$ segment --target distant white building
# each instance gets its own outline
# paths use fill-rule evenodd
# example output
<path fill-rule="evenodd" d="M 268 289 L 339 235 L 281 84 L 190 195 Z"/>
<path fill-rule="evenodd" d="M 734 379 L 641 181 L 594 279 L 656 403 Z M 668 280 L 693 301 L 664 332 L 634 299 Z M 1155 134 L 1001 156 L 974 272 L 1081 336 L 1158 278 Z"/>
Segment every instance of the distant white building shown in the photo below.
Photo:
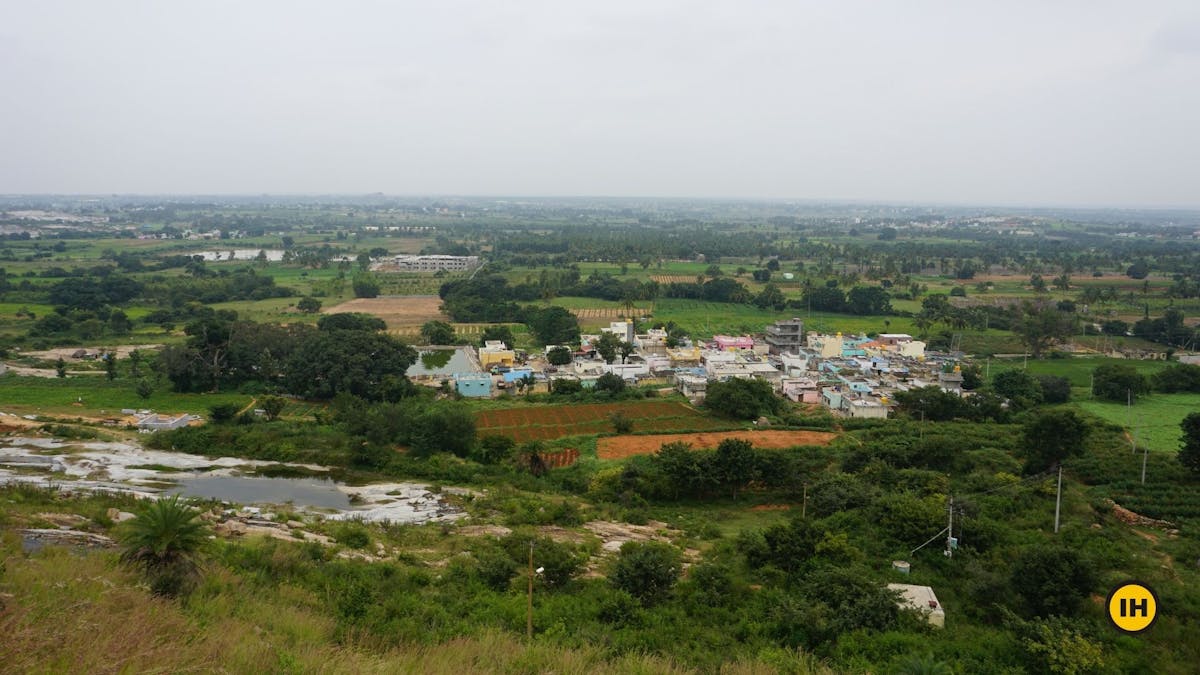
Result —
<path fill-rule="evenodd" d="M 479 264 L 478 256 L 425 255 L 424 255 L 398 255 L 393 258 L 393 265 L 400 271 L 462 271 L 474 268 Z"/>

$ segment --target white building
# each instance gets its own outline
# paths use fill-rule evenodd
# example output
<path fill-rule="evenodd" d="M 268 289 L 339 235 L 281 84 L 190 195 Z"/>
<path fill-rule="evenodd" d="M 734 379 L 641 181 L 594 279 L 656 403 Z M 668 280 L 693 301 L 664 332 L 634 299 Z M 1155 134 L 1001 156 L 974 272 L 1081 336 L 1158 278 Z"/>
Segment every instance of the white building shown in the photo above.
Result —
<path fill-rule="evenodd" d="M 478 266 L 480 259 L 476 256 L 424 255 L 396 255 L 393 260 L 394 267 L 402 271 L 464 271 Z"/>
<path fill-rule="evenodd" d="M 848 401 L 847 411 L 849 416 L 853 418 L 886 419 L 888 412 L 887 407 L 877 401 L 866 399 L 853 399 Z"/>

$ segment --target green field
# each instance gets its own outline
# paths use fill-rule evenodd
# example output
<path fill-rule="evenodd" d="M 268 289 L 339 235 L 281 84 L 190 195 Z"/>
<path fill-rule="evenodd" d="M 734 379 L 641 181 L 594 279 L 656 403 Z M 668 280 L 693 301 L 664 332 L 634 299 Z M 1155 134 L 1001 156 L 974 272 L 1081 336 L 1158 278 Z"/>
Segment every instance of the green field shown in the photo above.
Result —
<path fill-rule="evenodd" d="M 1110 422 L 1127 427 L 1139 448 L 1146 447 L 1155 452 L 1173 452 L 1179 450 L 1181 435 L 1180 423 L 1187 414 L 1200 412 L 1200 394 L 1183 393 L 1179 394 L 1156 394 L 1144 396 L 1138 399 L 1131 408 L 1121 403 L 1092 400 L 1079 401 L 1077 405 L 1084 410 Z"/>
<path fill-rule="evenodd" d="M 1026 368 L 1033 375 L 1054 375 L 1067 378 L 1074 388 L 1083 390 L 1075 393 L 1077 397 L 1089 396 L 1092 373 L 1098 366 L 1116 364 L 1133 366 L 1138 372 L 1148 376 L 1164 367 L 1165 361 L 1118 359 L 1103 357 L 1071 357 L 1073 358 L 1029 360 L 1017 359 L 992 359 L 983 363 L 992 377 L 1005 370 Z"/>
<path fill-rule="evenodd" d="M 250 402 L 251 396 L 237 393 L 193 394 L 171 392 L 165 385 L 159 385 L 149 399 L 142 399 L 134 392 L 134 381 L 130 379 L 107 380 L 101 376 L 58 378 L 21 377 L 8 374 L 0 377 L 0 409 L 7 413 L 61 416 L 89 416 L 118 414 L 122 408 L 151 409 L 160 412 L 201 414 L 206 416 L 208 407 L 223 403 L 234 403 L 240 406 Z"/>
<path fill-rule="evenodd" d="M 856 333 L 903 332 L 912 333 L 916 330 L 910 318 L 891 316 L 859 316 L 821 312 L 808 312 L 804 310 L 786 310 L 782 311 L 764 310 L 753 306 L 667 298 L 656 301 L 654 319 L 658 321 L 672 321 L 684 327 L 697 337 L 709 337 L 715 334 L 762 332 L 765 326 L 775 321 L 795 317 L 804 318 L 806 331 Z"/>

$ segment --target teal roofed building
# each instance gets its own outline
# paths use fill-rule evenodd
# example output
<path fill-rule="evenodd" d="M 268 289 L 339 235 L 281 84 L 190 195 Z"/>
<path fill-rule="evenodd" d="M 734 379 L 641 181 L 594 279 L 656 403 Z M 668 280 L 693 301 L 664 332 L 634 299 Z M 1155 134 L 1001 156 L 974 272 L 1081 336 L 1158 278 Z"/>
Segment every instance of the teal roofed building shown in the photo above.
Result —
<path fill-rule="evenodd" d="M 472 397 L 483 398 L 490 397 L 492 392 L 492 380 L 491 376 L 485 373 L 470 373 L 466 374 L 456 374 L 454 378 L 457 393 L 465 397 Z"/>

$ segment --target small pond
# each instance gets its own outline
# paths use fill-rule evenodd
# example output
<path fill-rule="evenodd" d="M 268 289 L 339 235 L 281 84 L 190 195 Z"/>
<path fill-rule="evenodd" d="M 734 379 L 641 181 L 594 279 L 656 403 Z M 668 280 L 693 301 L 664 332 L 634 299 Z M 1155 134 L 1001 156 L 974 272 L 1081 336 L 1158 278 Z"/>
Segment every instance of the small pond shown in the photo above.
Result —
<path fill-rule="evenodd" d="M 274 478 L 227 476 L 203 476 L 192 478 L 177 478 L 179 486 L 166 490 L 170 494 L 181 494 L 187 496 L 213 499 L 243 504 L 270 503 L 278 504 L 289 503 L 300 506 L 335 509 L 347 509 L 351 506 L 348 496 L 337 488 L 337 483 L 328 479 L 300 478 Z"/>
<path fill-rule="evenodd" d="M 478 371 L 474 361 L 465 349 L 433 349 L 420 352 L 418 360 L 405 373 L 410 377 L 449 376 L 458 373 L 466 373 Z"/>

